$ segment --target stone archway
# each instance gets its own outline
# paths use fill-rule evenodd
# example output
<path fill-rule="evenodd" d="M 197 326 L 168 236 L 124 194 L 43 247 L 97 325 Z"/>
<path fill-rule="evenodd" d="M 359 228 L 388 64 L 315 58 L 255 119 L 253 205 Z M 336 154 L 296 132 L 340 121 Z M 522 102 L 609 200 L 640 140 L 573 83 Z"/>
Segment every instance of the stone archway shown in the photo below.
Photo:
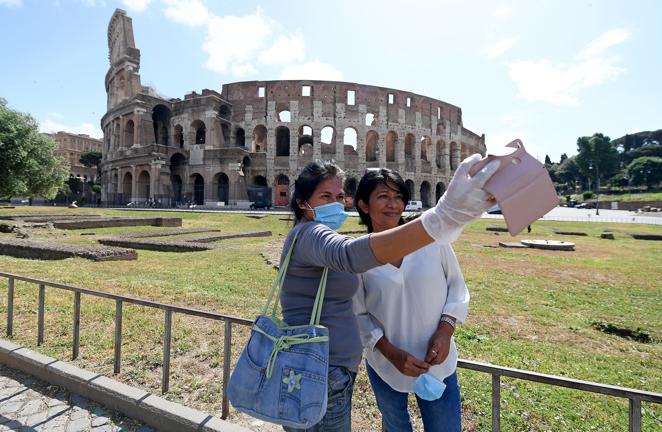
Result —
<path fill-rule="evenodd" d="M 410 200 L 415 200 L 415 185 L 413 180 L 410 179 L 405 181 L 406 187 L 408 188 L 410 195 Z"/>
<path fill-rule="evenodd" d="M 205 192 L 205 188 L 204 179 L 200 174 L 192 174 L 193 192 L 193 202 L 197 205 L 204 205 Z"/>
<path fill-rule="evenodd" d="M 150 175 L 148 171 L 144 170 L 138 175 L 137 185 L 136 198 L 141 201 L 146 200 L 150 198 Z"/>
<path fill-rule="evenodd" d="M 422 203 L 423 208 L 427 208 L 431 207 L 430 198 L 430 194 L 431 188 L 430 184 L 426 181 L 422 181 L 420 188 L 420 200 Z"/>
<path fill-rule="evenodd" d="M 438 184 L 437 182 L 435 193 L 436 201 L 440 201 L 439 200 L 445 191 L 446 188 L 443 182 L 439 182 Z"/>
<path fill-rule="evenodd" d="M 228 176 L 224 173 L 220 173 L 218 176 L 218 183 L 217 187 L 218 201 L 224 203 L 224 205 L 228 205 L 229 201 L 229 180 Z"/>
<path fill-rule="evenodd" d="M 131 173 L 127 172 L 124 176 L 122 184 L 122 190 L 123 200 L 127 202 L 131 201 L 132 199 L 132 187 L 133 177 Z"/>
<path fill-rule="evenodd" d="M 176 174 L 171 176 L 171 182 L 173 197 L 175 204 L 182 202 L 183 196 L 182 194 L 183 190 L 183 184 L 182 180 L 180 176 Z"/>

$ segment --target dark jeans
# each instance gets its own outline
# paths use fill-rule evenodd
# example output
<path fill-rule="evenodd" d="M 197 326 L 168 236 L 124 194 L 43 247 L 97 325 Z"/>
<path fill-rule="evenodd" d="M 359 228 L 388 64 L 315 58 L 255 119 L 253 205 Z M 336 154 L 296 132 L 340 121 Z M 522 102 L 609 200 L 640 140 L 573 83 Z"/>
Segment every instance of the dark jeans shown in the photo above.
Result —
<path fill-rule="evenodd" d="M 356 374 L 341 366 L 330 366 L 328 377 L 328 398 L 327 411 L 325 415 L 319 423 L 307 429 L 299 429 L 284 427 L 283 429 L 288 432 L 351 432 L 351 411 L 353 388 L 355 380 Z"/>
<path fill-rule="evenodd" d="M 433 401 L 426 401 L 417 396 L 416 398 L 424 425 L 425 432 L 461 432 L 461 414 L 460 393 L 457 378 L 457 372 L 444 379 L 446 388 L 441 398 Z M 378 374 L 366 363 L 368 375 L 384 422 L 385 432 L 412 432 L 412 426 L 408 408 L 408 393 L 396 391 L 380 378 Z"/>

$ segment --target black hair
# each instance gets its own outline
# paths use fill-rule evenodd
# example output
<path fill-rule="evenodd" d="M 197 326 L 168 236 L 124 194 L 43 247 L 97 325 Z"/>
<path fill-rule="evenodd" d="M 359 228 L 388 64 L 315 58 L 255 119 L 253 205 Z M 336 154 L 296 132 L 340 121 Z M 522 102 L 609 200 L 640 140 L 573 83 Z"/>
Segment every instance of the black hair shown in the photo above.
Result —
<path fill-rule="evenodd" d="M 358 202 L 362 200 L 365 204 L 369 204 L 369 197 L 376 188 L 378 184 L 382 184 L 391 189 L 393 189 L 389 183 L 397 185 L 397 190 L 401 193 L 403 202 L 406 205 L 410 198 L 410 194 L 409 189 L 400 175 L 395 171 L 385 168 L 379 169 L 368 169 L 359 182 L 355 196 L 354 201 L 361 220 L 368 228 L 368 232 L 373 232 L 373 228 L 371 218 L 367 213 L 363 212 Z M 398 224 L 401 225 L 405 223 L 404 219 L 401 217 Z"/>
<path fill-rule="evenodd" d="M 307 164 L 297 178 L 294 185 L 294 190 L 290 204 L 290 207 L 294 214 L 296 220 L 295 224 L 303 219 L 304 211 L 299 206 L 299 202 L 304 202 L 310 199 L 318 185 L 323 181 L 331 177 L 336 177 L 343 181 L 344 179 L 344 173 L 340 167 L 331 161 L 326 161 L 316 160 Z"/>

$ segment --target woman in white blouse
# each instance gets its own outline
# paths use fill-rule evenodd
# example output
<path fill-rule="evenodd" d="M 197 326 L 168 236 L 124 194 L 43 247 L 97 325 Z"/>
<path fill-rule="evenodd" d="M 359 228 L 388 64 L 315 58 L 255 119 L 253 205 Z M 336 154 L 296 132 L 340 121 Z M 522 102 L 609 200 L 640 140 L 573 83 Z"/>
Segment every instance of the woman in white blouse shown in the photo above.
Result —
<path fill-rule="evenodd" d="M 354 298 L 354 304 L 366 357 L 368 374 L 383 420 L 386 431 L 411 431 L 412 427 L 407 405 L 408 395 L 414 390 L 426 432 L 461 431 L 460 395 L 456 371 L 458 353 L 452 336 L 457 324 L 463 322 L 468 312 L 469 294 L 455 255 L 450 245 L 435 242 L 408 255 L 401 259 L 370 270 L 362 275 L 362 284 Z M 378 232 L 403 224 L 402 214 L 409 199 L 409 191 L 404 181 L 397 173 L 387 169 L 369 170 L 361 179 L 354 199 L 360 216 L 370 232 Z M 432 382 L 436 391 L 428 391 L 420 385 L 424 382 Z"/>

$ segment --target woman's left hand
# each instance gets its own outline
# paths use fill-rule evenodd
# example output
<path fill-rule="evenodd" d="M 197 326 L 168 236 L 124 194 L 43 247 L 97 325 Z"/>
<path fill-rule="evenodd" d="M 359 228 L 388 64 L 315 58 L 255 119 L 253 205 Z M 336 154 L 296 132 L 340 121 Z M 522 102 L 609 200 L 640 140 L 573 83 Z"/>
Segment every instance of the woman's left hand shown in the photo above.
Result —
<path fill-rule="evenodd" d="M 428 343 L 428 347 L 426 356 L 424 360 L 431 365 L 441 364 L 447 357 L 449 352 L 452 334 L 452 330 L 449 329 L 448 326 L 441 326 L 431 337 Z"/>

